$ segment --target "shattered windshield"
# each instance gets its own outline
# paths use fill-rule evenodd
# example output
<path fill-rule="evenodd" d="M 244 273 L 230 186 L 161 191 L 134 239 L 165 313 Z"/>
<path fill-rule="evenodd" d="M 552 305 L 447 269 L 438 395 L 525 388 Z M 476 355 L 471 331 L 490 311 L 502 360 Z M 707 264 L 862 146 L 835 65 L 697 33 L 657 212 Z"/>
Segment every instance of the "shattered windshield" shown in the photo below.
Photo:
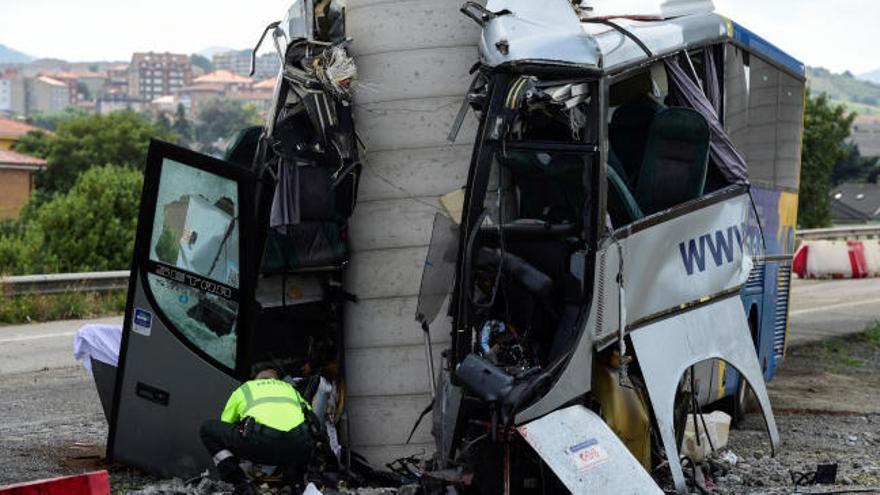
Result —
<path fill-rule="evenodd" d="M 166 159 L 163 163 L 153 224 L 149 256 L 156 266 L 148 276 L 149 284 L 158 305 L 165 315 L 190 342 L 226 366 L 234 368 L 237 337 L 235 331 L 238 303 L 235 298 L 239 284 L 239 212 L 237 182 Z"/>

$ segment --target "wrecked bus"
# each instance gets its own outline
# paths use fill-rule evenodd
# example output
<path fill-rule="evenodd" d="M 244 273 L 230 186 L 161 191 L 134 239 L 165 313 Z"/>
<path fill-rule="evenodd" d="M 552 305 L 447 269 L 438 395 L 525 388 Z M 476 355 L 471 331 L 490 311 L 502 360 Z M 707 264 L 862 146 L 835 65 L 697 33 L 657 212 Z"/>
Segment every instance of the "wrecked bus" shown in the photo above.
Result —
<path fill-rule="evenodd" d="M 339 456 L 336 428 L 342 420 L 344 389 L 343 305 L 352 297 L 342 289 L 348 257 L 347 227 L 357 199 L 361 152 L 354 132 L 349 85 L 357 70 L 346 49 L 343 14 L 335 2 L 295 2 L 284 21 L 271 24 L 266 30 L 284 64 L 275 89 L 276 99 L 265 126 L 243 130 L 223 160 L 158 141 L 150 142 L 145 176 L 107 444 L 109 458 L 161 476 L 194 477 L 211 464 L 198 433 L 202 420 L 218 417 L 229 394 L 260 365 L 271 365 L 295 382 L 328 432 L 332 456 Z"/>
<path fill-rule="evenodd" d="M 796 207 L 804 87 L 803 66 L 752 33 L 712 11 L 711 1 L 658 1 L 653 11 L 631 11 L 629 2 L 493 0 L 484 5 L 466 1 L 463 12 L 481 25 L 479 69 L 464 103 L 478 114 L 479 126 L 460 216 L 437 216 L 416 315 L 426 329 L 449 300 L 452 344 L 435 370 L 428 331 L 426 360 L 434 397 L 435 462 L 421 474 L 464 486 L 481 493 L 527 493 L 592 490 L 655 492 L 654 470 L 667 460 L 676 489 L 687 489 L 677 450 L 685 417 L 726 395 L 741 403 L 749 383 L 764 413 L 773 446 L 779 441 L 764 385 L 784 352 L 789 264 Z M 285 63 L 267 125 L 244 134 L 225 162 L 157 142 L 150 148 L 108 442 L 109 457 L 160 475 L 193 476 L 210 465 L 197 434 L 200 421 L 217 415 L 228 393 L 261 362 L 279 365 L 322 404 L 328 430 L 345 429 L 344 305 L 354 298 L 343 290 L 348 257 L 347 226 L 356 199 L 361 154 L 351 115 L 352 98 L 345 82 L 355 69 L 345 50 L 344 17 L 326 10 L 317 24 L 314 8 L 333 9 L 335 2 L 297 1 L 286 19 L 266 30 Z"/>
<path fill-rule="evenodd" d="M 467 1 L 461 11 L 482 26 L 479 66 L 465 102 L 479 117 L 479 128 L 465 192 L 456 247 L 432 245 L 432 252 L 457 251 L 451 300 L 452 344 L 444 353 L 434 406 L 434 433 L 442 466 L 467 466 L 482 493 L 519 493 L 562 488 L 582 494 L 597 486 L 642 493 L 657 489 L 647 473 L 667 463 L 677 492 L 688 492 L 678 452 L 686 415 L 702 416 L 702 407 L 726 397 L 739 412 L 751 387 L 763 412 L 773 449 L 778 446 L 778 435 L 764 384 L 783 357 L 799 174 L 805 91 L 804 66 L 745 28 L 713 12 L 710 1 L 641 2 L 637 11 L 633 2 L 492 0 L 483 5 Z"/>

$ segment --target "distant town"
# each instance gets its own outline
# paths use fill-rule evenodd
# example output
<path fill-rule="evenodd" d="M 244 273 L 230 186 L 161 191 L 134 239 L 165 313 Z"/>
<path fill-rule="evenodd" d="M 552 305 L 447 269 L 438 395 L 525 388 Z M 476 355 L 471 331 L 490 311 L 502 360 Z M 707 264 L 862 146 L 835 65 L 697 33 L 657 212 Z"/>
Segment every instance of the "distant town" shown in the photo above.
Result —
<path fill-rule="evenodd" d="M 72 107 L 92 113 L 107 114 L 119 110 L 128 110 L 158 114 L 176 112 L 180 105 L 188 115 L 198 116 L 199 104 L 208 99 L 217 97 L 234 99 L 254 105 L 261 113 L 269 106 L 280 62 L 275 54 L 266 54 L 256 58 L 254 75 L 250 76 L 251 50 L 233 50 L 214 54 L 210 59 L 201 55 L 192 55 L 164 52 L 138 52 L 133 54 L 129 62 L 70 62 L 54 59 L 41 59 L 25 64 L 0 64 L 0 116 L 17 119 L 37 114 L 54 114 Z"/>

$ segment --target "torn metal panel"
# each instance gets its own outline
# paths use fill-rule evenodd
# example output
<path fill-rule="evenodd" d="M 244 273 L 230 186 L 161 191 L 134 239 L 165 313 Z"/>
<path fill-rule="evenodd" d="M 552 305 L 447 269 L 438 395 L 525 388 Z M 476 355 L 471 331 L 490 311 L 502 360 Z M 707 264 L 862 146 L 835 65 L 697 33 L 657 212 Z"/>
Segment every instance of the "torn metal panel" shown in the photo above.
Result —
<path fill-rule="evenodd" d="M 591 20 L 614 17 L 614 23 L 630 32 L 648 48 L 651 53 L 658 55 L 670 54 L 684 46 L 709 42 L 730 36 L 729 21 L 714 12 L 710 0 L 687 0 L 668 2 L 649 1 L 643 13 L 633 14 L 632 2 L 586 1 L 577 11 L 567 0 L 551 0 L 540 2 L 529 0 L 490 0 L 485 7 L 489 14 L 484 24 L 480 45 L 481 60 L 485 65 L 494 67 L 513 62 L 529 62 L 595 68 L 606 70 L 647 60 L 648 56 L 636 41 L 617 29 Z M 593 4 L 594 13 L 585 10 L 588 3 Z M 628 11 L 626 19 L 614 13 Z M 664 22 L 656 22 L 662 17 Z"/>
<path fill-rule="evenodd" d="M 463 393 L 461 388 L 452 383 L 450 373 L 443 369 L 439 374 L 438 392 L 433 409 L 432 426 L 432 434 L 436 440 L 437 450 L 437 458 L 443 467 L 447 467 L 447 464 L 453 453 L 453 441 L 459 416 Z"/>
<path fill-rule="evenodd" d="M 678 385 L 685 371 L 692 365 L 710 359 L 722 359 L 735 368 L 746 378 L 761 406 L 774 454 L 779 445 L 779 436 L 766 389 L 760 365 L 754 347 L 741 301 L 736 295 L 651 324 L 632 332 L 631 337 L 649 395 L 678 493 L 688 493 L 680 462 L 674 427 L 674 402 Z"/>
<path fill-rule="evenodd" d="M 482 62 L 488 66 L 496 66 L 515 61 L 536 61 L 593 67 L 599 64 L 600 56 L 595 41 L 583 31 L 576 13 L 568 0 L 548 0 L 541 2 L 530 0 L 489 0 L 485 9 L 498 14 L 485 24 L 480 43 L 480 54 Z"/>
<path fill-rule="evenodd" d="M 745 238 L 750 206 L 749 198 L 746 188 L 725 190 L 644 219 L 615 232 L 599 251 L 604 253 L 604 287 L 616 287 L 620 251 L 623 255 L 627 326 L 638 325 L 672 310 L 697 302 L 706 297 L 734 291 L 743 283 L 751 270 L 752 260 Z M 604 317 L 596 322 L 595 337 L 598 347 L 603 348 L 617 338 L 619 327 L 617 312 L 618 292 L 613 290 L 605 290 L 599 295 L 605 299 L 599 303 L 605 308 Z"/>
<path fill-rule="evenodd" d="M 651 477 L 604 421 L 596 414 L 583 406 L 577 405 L 555 412 L 517 428 L 522 437 L 529 443 L 570 491 L 577 494 L 595 492 L 625 494 L 659 494 L 663 493 Z"/>
<path fill-rule="evenodd" d="M 714 11 L 713 0 L 579 0 L 577 8 L 580 14 L 587 18 L 635 17 L 641 19 L 650 19 L 659 20 Z"/>
<path fill-rule="evenodd" d="M 313 27 L 314 21 L 314 6 L 312 0 L 294 0 L 281 26 L 289 42 L 298 39 L 304 39 L 310 41 L 314 40 L 314 31 Z"/>

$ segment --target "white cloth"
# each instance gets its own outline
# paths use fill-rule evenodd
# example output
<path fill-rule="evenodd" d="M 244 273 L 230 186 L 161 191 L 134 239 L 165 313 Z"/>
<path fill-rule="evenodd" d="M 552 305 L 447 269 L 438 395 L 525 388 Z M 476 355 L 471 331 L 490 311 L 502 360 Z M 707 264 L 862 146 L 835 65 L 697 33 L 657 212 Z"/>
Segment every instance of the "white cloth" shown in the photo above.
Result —
<path fill-rule="evenodd" d="M 81 362 L 86 369 L 91 373 L 91 359 L 116 367 L 119 356 L 122 332 L 122 325 L 88 324 L 83 326 L 77 331 L 74 341 L 74 358 Z"/>

